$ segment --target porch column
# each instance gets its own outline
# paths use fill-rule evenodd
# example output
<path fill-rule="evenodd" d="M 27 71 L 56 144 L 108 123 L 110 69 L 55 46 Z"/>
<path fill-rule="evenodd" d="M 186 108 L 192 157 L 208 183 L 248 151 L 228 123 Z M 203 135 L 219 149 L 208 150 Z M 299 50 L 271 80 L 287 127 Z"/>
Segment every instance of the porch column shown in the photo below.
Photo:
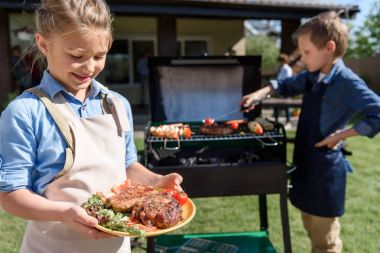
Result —
<path fill-rule="evenodd" d="M 0 57 L 1 61 L 0 74 L 0 107 L 6 101 L 7 95 L 12 89 L 11 75 L 10 70 L 11 72 L 10 63 L 10 49 L 9 26 L 9 15 L 6 10 L 0 9 Z"/>
<path fill-rule="evenodd" d="M 292 39 L 292 35 L 300 25 L 301 24 L 300 19 L 288 19 L 284 20 L 281 20 L 281 24 L 282 28 L 281 29 L 281 50 L 280 48 L 281 53 L 291 54 L 297 47 L 293 42 Z"/>
<path fill-rule="evenodd" d="M 172 16 L 160 16 L 158 17 L 157 18 L 157 32 L 158 52 L 158 56 L 177 56 L 176 25 L 176 17 Z"/>

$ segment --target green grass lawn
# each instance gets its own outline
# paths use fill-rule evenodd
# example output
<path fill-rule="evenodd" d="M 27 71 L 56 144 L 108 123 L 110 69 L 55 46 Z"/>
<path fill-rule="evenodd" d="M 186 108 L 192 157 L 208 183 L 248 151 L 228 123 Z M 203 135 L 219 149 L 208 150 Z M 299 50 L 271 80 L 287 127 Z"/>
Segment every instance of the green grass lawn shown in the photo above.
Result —
<path fill-rule="evenodd" d="M 349 148 L 355 154 L 348 158 L 355 168 L 355 173 L 349 175 L 346 202 L 346 213 L 341 220 L 342 228 L 342 238 L 344 242 L 344 253 L 367 253 L 379 252 L 380 243 L 378 239 L 380 234 L 380 228 L 378 220 L 380 213 L 379 195 L 380 189 L 380 135 L 371 140 L 363 137 L 358 137 L 348 140 Z M 196 216 L 190 224 L 179 230 L 175 233 L 197 233 L 220 232 L 254 231 L 259 229 L 258 201 L 256 196 L 239 197 L 194 199 L 198 211 Z M 21 241 L 25 225 L 25 221 L 8 215 L 0 210 L 0 253 L 17 253 Z M 289 213 L 293 253 L 303 253 L 310 252 L 309 242 L 303 229 L 298 211 L 289 204 Z M 271 194 L 268 198 L 269 235 L 279 253 L 283 251 L 279 205 L 279 197 Z M 143 147 L 143 140 L 136 140 L 137 147 L 140 151 Z M 288 155 L 290 160 L 293 146 L 289 144 Z"/>

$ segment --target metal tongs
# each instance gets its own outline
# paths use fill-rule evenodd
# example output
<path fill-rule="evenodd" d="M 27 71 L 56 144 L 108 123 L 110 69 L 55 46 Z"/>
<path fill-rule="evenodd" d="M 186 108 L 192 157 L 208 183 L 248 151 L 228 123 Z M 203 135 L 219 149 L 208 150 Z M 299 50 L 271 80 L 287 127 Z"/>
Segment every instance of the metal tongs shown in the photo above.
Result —
<path fill-rule="evenodd" d="M 215 116 L 214 118 L 215 120 L 223 118 L 227 116 L 235 113 L 239 111 L 243 111 L 243 110 L 248 107 L 246 107 L 240 106 L 240 107 L 233 109 L 233 110 L 226 113 L 224 113 L 220 115 Z M 252 102 L 249 107 L 253 105 L 255 106 L 261 102 L 260 100 L 256 100 Z"/>
<path fill-rule="evenodd" d="M 241 111 L 241 112 L 248 108 L 252 106 L 255 106 L 263 102 L 266 98 L 262 98 L 264 99 L 257 100 L 253 100 L 249 105 L 250 106 L 241 106 L 229 112 L 225 113 L 222 114 L 217 116 L 216 118 L 215 116 L 215 119 L 222 118 L 226 116 L 230 115 L 236 112 Z"/>
<path fill-rule="evenodd" d="M 263 98 L 258 100 L 254 100 L 247 106 L 246 107 L 242 106 L 241 105 L 240 109 L 242 112 L 243 110 L 248 108 L 252 106 L 255 106 L 262 103 L 265 100 L 271 97 L 272 96 L 268 95 L 267 96 Z"/>
<path fill-rule="evenodd" d="M 255 106 L 261 103 L 268 98 L 270 98 L 269 94 L 268 96 L 263 98 L 264 99 L 258 100 L 253 100 L 250 104 L 250 105 L 246 107 L 242 106 L 239 107 L 234 109 L 235 110 L 230 111 L 226 113 L 224 113 L 213 118 L 216 119 L 220 119 L 227 116 L 239 111 L 243 111 L 243 110 L 252 106 Z"/>
<path fill-rule="evenodd" d="M 261 103 L 263 103 L 261 102 L 265 99 L 260 99 L 262 100 L 254 100 L 247 106 L 240 106 L 239 110 L 240 109 L 242 111 L 246 109 L 251 107 L 252 106 L 256 106 Z"/>

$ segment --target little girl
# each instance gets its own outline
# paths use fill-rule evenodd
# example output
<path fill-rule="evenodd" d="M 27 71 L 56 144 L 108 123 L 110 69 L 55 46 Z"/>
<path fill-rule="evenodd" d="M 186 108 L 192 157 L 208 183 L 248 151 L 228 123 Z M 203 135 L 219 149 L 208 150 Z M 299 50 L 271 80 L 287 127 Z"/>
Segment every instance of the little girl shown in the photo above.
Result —
<path fill-rule="evenodd" d="M 0 117 L 0 205 L 6 212 L 29 220 L 21 248 L 21 252 L 49 253 L 60 252 L 130 252 L 129 239 L 122 237 L 113 237 L 94 228 L 97 224 L 97 220 L 89 215 L 80 206 L 92 193 L 109 190 L 113 186 L 121 183 L 128 177 L 133 183 L 179 189 L 183 178 L 175 173 L 164 176 L 153 173 L 138 162 L 133 137 L 131 108 L 127 100 L 118 94 L 110 91 L 94 79 L 103 70 L 107 53 L 112 43 L 111 25 L 112 19 L 107 4 L 102 0 L 43 0 L 36 12 L 36 44 L 47 65 L 41 83 L 36 88 L 27 91 L 10 103 Z"/>

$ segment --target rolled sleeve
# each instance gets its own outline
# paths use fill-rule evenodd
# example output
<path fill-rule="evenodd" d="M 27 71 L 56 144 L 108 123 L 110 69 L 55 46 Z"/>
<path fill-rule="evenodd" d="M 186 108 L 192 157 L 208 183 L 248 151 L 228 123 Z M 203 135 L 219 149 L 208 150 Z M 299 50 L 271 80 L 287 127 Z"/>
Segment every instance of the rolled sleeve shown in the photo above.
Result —
<path fill-rule="evenodd" d="M 125 164 L 125 168 L 127 168 L 132 164 L 136 162 L 137 162 L 137 150 L 134 142 L 134 138 L 133 119 L 132 114 L 131 107 L 128 101 L 124 98 L 122 98 L 123 102 L 124 102 L 127 115 L 130 126 L 130 130 L 129 130 L 125 132 L 126 152 Z"/>
<path fill-rule="evenodd" d="M 1 142 L 0 147 L 0 191 L 5 192 L 13 191 L 19 189 L 32 188 L 32 169 L 34 165 L 35 158 L 35 154 L 34 150 L 36 143 L 33 133 L 28 122 L 30 122 L 27 108 L 19 99 L 10 104 L 6 110 L 2 114 L 0 120 L 0 138 Z"/>
<path fill-rule="evenodd" d="M 1 170 L 0 173 L 0 192 L 11 192 L 20 189 L 31 189 L 30 185 L 27 183 L 30 182 L 30 174 L 28 171 L 22 170 L 6 170 L 8 171 Z"/>
<path fill-rule="evenodd" d="M 127 168 L 132 164 L 136 162 L 137 162 L 137 153 L 136 146 L 135 146 L 132 132 L 127 135 L 126 137 L 126 155 L 125 164 L 125 168 Z"/>
<path fill-rule="evenodd" d="M 270 84 L 272 87 L 274 91 L 275 96 L 276 95 L 280 95 L 279 92 L 279 88 L 278 81 L 276 80 L 270 80 L 270 82 L 269 80 Z"/>
<path fill-rule="evenodd" d="M 344 87 L 345 93 L 347 95 L 347 99 L 345 99 L 345 103 L 354 111 L 360 114 L 362 119 L 355 123 L 353 127 L 360 135 L 369 137 L 370 138 L 374 137 L 380 130 L 380 97 L 367 87 L 362 80 L 357 79 L 350 84 Z"/>
<path fill-rule="evenodd" d="M 364 121 L 359 121 L 352 127 L 360 134 L 358 135 L 367 136 L 371 138 L 375 136 L 377 132 L 369 124 Z"/>

